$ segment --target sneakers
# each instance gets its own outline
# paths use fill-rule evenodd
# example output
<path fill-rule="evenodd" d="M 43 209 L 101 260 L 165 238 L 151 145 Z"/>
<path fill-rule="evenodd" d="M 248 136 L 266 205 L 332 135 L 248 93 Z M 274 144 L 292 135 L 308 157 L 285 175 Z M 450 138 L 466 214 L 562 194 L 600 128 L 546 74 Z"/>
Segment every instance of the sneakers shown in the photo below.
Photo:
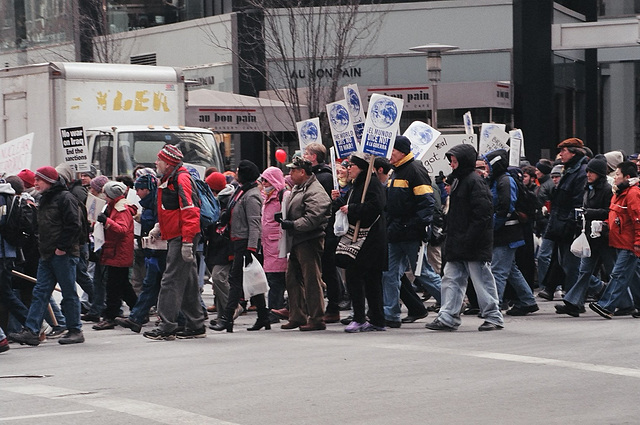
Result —
<path fill-rule="evenodd" d="M 8 335 L 8 339 L 15 342 L 19 343 L 22 345 L 38 346 L 40 343 L 39 335 L 28 330 L 23 328 L 21 332 L 17 333 L 12 333 Z"/>
<path fill-rule="evenodd" d="M 590 304 L 589 302 L 589 308 L 593 311 L 595 312 L 602 317 L 608 319 L 612 319 L 613 315 L 613 313 L 605 309 L 595 302 L 591 302 Z"/>
<path fill-rule="evenodd" d="M 203 326 L 202 328 L 194 330 L 192 329 L 186 329 L 176 332 L 176 337 L 179 339 L 186 339 L 205 338 L 206 336 L 206 328 Z"/>
<path fill-rule="evenodd" d="M 543 289 L 536 295 L 539 297 L 545 299 L 549 301 L 553 301 L 554 297 L 554 294 L 551 293 L 545 289 Z"/>
<path fill-rule="evenodd" d="M 357 333 L 362 331 L 362 330 L 365 325 L 365 323 L 358 323 L 358 322 L 354 320 L 344 328 L 344 332 L 351 333 Z"/>
<path fill-rule="evenodd" d="M 479 326 L 478 330 L 481 331 L 487 331 L 502 330 L 503 326 L 492 323 L 486 321 L 481 325 Z"/>
<path fill-rule="evenodd" d="M 97 330 L 103 330 L 114 329 L 115 327 L 115 322 L 111 320 L 106 319 L 92 326 L 92 329 Z"/>
<path fill-rule="evenodd" d="M 176 336 L 176 332 L 164 332 L 159 329 L 160 328 L 155 328 L 155 329 L 143 333 L 143 337 L 154 340 L 166 340 L 168 341 L 175 340 Z"/>
<path fill-rule="evenodd" d="M 6 339 L 5 337 L 4 339 L 0 340 L 0 353 L 2 353 L 8 351 L 10 348 L 7 337 Z"/>
<path fill-rule="evenodd" d="M 341 319 L 340 322 L 340 323 L 344 325 L 349 325 L 352 321 L 353 323 L 353 314 L 351 314 L 345 318 Z"/>
<path fill-rule="evenodd" d="M 140 333 L 142 326 L 141 324 L 134 321 L 129 318 L 125 318 L 119 317 L 115 319 L 115 323 L 120 326 L 122 327 L 131 329 L 132 331 L 136 333 Z"/>
<path fill-rule="evenodd" d="M 69 329 L 67 333 L 58 340 L 59 344 L 67 345 L 68 344 L 73 344 L 82 343 L 86 341 L 81 330 L 77 329 Z"/>
<path fill-rule="evenodd" d="M 374 325 L 368 322 L 365 322 L 362 326 L 360 332 L 364 332 L 381 331 L 386 331 L 386 329 L 387 328 Z"/>
<path fill-rule="evenodd" d="M 56 329 L 52 329 L 50 332 L 46 333 L 46 338 L 49 339 L 55 339 L 59 338 L 64 335 L 67 331 L 67 330 L 63 328 L 60 328 Z"/>
<path fill-rule="evenodd" d="M 569 315 L 573 317 L 579 317 L 580 313 L 584 313 L 585 311 L 584 307 L 580 308 L 565 301 L 564 304 L 561 304 L 555 305 L 556 314 L 565 314 Z"/>
<path fill-rule="evenodd" d="M 565 293 L 563 290 L 559 289 L 555 291 L 553 295 L 554 299 L 560 299 L 564 298 Z"/>
<path fill-rule="evenodd" d="M 425 325 L 425 328 L 432 330 L 441 331 L 453 331 L 457 330 L 457 328 L 446 325 L 443 323 L 437 318 L 434 321 Z"/>
<path fill-rule="evenodd" d="M 507 315 L 514 316 L 524 316 L 530 313 L 531 313 L 535 312 L 539 310 L 539 308 L 536 303 L 532 305 L 528 306 L 515 306 L 506 312 Z"/>
<path fill-rule="evenodd" d="M 439 312 L 441 306 L 439 302 L 438 304 L 437 301 L 434 305 L 430 306 L 427 307 L 427 311 L 430 312 Z"/>
<path fill-rule="evenodd" d="M 424 313 L 416 315 L 408 315 L 400 320 L 403 323 L 413 323 L 418 320 L 419 320 L 428 316 L 428 311 L 425 309 Z"/>

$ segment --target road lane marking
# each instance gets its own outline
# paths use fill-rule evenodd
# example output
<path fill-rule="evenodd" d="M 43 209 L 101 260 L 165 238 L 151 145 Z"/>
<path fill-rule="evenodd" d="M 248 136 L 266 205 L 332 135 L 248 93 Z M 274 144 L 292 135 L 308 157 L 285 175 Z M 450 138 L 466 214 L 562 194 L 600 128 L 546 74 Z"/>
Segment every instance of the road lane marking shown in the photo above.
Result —
<path fill-rule="evenodd" d="M 6 386 L 1 390 L 20 394 L 58 400 L 62 398 L 85 405 L 119 412 L 151 420 L 170 425 L 239 425 L 235 423 L 224 421 L 183 410 L 142 401 L 110 396 L 106 394 L 94 392 L 84 392 L 65 388 L 36 384 L 37 385 Z"/>
<path fill-rule="evenodd" d="M 27 419 L 41 418 L 45 418 L 58 416 L 73 415 L 78 414 L 91 413 L 96 412 L 93 410 L 81 410 L 77 411 L 61 412 L 56 413 L 38 414 L 22 416 L 18 416 L 10 417 L 0 418 L 0 422 L 7 421 L 11 421 Z"/>

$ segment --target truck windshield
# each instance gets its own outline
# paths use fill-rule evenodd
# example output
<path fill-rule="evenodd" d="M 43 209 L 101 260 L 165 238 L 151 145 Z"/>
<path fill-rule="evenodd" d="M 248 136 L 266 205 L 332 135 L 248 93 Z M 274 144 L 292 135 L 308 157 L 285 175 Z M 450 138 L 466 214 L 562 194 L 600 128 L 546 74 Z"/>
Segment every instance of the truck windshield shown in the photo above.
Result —
<path fill-rule="evenodd" d="M 224 169 L 216 142 L 211 134 L 195 132 L 156 131 L 119 132 L 118 141 L 118 174 L 132 175 L 134 169 L 139 165 L 154 168 L 158 153 L 165 144 L 172 144 L 177 146 L 183 154 L 185 163 L 195 164 L 207 168 L 213 166 L 220 170 Z"/>

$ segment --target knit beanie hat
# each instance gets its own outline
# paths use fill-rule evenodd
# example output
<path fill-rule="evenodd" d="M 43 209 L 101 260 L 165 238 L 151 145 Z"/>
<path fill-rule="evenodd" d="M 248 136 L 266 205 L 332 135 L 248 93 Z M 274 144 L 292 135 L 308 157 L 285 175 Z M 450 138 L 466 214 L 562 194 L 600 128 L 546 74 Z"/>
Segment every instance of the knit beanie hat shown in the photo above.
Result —
<path fill-rule="evenodd" d="M 624 161 L 624 157 L 622 153 L 619 151 L 612 151 L 604 154 L 608 166 L 609 172 L 614 172 L 617 167 L 620 163 Z"/>
<path fill-rule="evenodd" d="M 139 169 L 136 172 L 135 170 L 135 175 L 136 179 L 144 175 L 151 175 L 155 177 L 157 177 L 157 175 L 155 171 L 151 168 L 147 167 Z"/>
<path fill-rule="evenodd" d="M 55 168 L 50 166 L 45 166 L 37 169 L 34 175 L 45 181 L 52 184 L 57 183 L 59 175 Z"/>
<path fill-rule="evenodd" d="M 102 175 L 96 177 L 91 180 L 90 185 L 91 188 L 98 193 L 101 193 L 104 186 L 109 180 L 106 176 Z"/>
<path fill-rule="evenodd" d="M 72 168 L 66 163 L 62 163 L 58 165 L 55 168 L 58 173 L 58 175 L 63 177 L 67 184 L 72 182 L 75 180 L 74 177 L 74 172 Z"/>
<path fill-rule="evenodd" d="M 548 164 L 542 162 L 538 162 L 535 166 L 541 173 L 546 175 L 550 174 L 552 170 L 552 166 Z"/>
<path fill-rule="evenodd" d="M 368 158 L 364 155 L 368 155 L 362 153 L 356 152 L 351 155 L 350 160 L 352 164 L 356 166 L 360 169 L 364 171 L 368 170 L 369 164 L 367 160 Z"/>
<path fill-rule="evenodd" d="M 181 163 L 183 159 L 183 155 L 179 148 L 173 145 L 167 144 L 162 148 L 158 154 L 158 158 L 159 158 L 169 165 L 176 166 Z"/>
<path fill-rule="evenodd" d="M 147 189 L 151 191 L 155 190 L 157 187 L 157 180 L 153 175 L 149 174 L 144 174 L 137 178 L 134 184 L 134 189 Z"/>
<path fill-rule="evenodd" d="M 605 177 L 607 174 L 607 162 L 599 158 L 594 158 L 589 161 L 586 168 L 587 171 L 590 171 L 600 176 Z"/>
<path fill-rule="evenodd" d="M 31 170 L 27 169 L 24 169 L 18 173 L 17 176 L 23 181 L 25 188 L 31 188 L 34 186 L 35 182 L 35 175 Z"/>
<path fill-rule="evenodd" d="M 96 177 L 97 172 L 95 166 L 91 165 L 90 166 L 90 170 L 88 171 L 83 171 L 79 174 L 82 176 L 86 175 L 92 179 Z"/>
<path fill-rule="evenodd" d="M 554 176 L 561 176 L 564 167 L 560 164 L 554 166 L 550 174 L 551 174 L 552 178 Z"/>
<path fill-rule="evenodd" d="M 204 180 L 214 192 L 218 192 L 225 188 L 227 183 L 226 178 L 223 173 L 217 172 L 213 172 Z"/>
<path fill-rule="evenodd" d="M 411 151 L 411 143 L 409 139 L 407 137 L 403 136 L 397 136 L 395 140 L 394 146 L 394 150 L 395 149 L 405 154 L 409 154 Z"/>
<path fill-rule="evenodd" d="M 241 160 L 238 166 L 237 178 L 239 182 L 243 184 L 255 181 L 260 175 L 260 172 L 256 164 L 248 160 Z"/>
<path fill-rule="evenodd" d="M 114 199 L 124 195 L 126 193 L 127 187 L 124 183 L 115 181 L 108 181 L 103 187 L 103 191 L 109 198 Z"/>

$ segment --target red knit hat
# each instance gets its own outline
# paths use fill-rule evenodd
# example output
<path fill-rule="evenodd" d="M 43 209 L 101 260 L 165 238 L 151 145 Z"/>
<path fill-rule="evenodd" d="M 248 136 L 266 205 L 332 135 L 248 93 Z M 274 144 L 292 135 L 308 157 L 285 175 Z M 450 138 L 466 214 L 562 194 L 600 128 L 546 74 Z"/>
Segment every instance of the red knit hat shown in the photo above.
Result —
<path fill-rule="evenodd" d="M 35 175 L 31 170 L 27 169 L 24 169 L 18 173 L 17 176 L 23 181 L 25 188 L 31 188 L 34 186 L 35 182 Z"/>
<path fill-rule="evenodd" d="M 161 150 L 158 154 L 158 158 L 162 160 L 169 165 L 176 166 L 181 163 L 183 159 L 183 155 L 180 149 L 173 145 L 167 144 Z"/>
<path fill-rule="evenodd" d="M 56 183 L 58 180 L 58 173 L 54 167 L 48 166 L 43 166 L 45 167 L 38 168 L 36 172 L 35 171 L 35 176 L 43 180 L 52 184 Z"/>
<path fill-rule="evenodd" d="M 205 181 L 213 191 L 218 192 L 226 187 L 226 178 L 223 173 L 217 172 L 212 172 L 205 180 Z"/>

